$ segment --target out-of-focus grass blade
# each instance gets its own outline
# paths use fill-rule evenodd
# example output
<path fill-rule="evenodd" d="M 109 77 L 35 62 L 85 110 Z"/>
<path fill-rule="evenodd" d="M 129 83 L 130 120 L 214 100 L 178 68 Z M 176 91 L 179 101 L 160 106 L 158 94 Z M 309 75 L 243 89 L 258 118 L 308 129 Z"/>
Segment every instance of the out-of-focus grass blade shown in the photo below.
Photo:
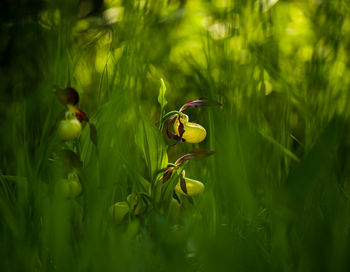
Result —
<path fill-rule="evenodd" d="M 267 11 L 275 5 L 279 0 L 261 0 L 255 3 L 262 7 L 262 11 L 265 12 Z"/>
<path fill-rule="evenodd" d="M 94 146 L 97 146 L 97 142 L 98 140 L 97 135 L 97 131 L 95 126 L 91 123 L 89 123 L 90 129 L 90 137 L 91 141 L 96 145 Z"/>
<path fill-rule="evenodd" d="M 144 178 L 135 167 L 132 166 L 124 157 L 120 155 L 119 157 L 123 162 L 126 168 L 126 169 L 133 178 L 135 178 L 135 180 L 139 181 L 139 182 L 145 191 L 148 191 L 150 183 L 149 182 L 149 181 Z"/>
<path fill-rule="evenodd" d="M 20 233 L 19 232 L 17 225 L 16 218 L 11 208 L 10 202 L 12 197 L 11 194 L 9 187 L 8 181 L 5 180 L 0 174 L 0 184 L 1 182 L 0 189 L 0 217 L 4 224 L 7 225 L 14 235 L 16 236 Z"/>
<path fill-rule="evenodd" d="M 308 192 L 308 190 L 312 184 L 322 179 L 323 176 L 327 176 L 332 168 L 335 160 L 335 152 L 337 148 L 337 144 L 339 139 L 339 122 L 333 119 L 325 129 L 314 146 L 306 156 L 292 172 L 288 176 L 285 184 L 283 197 L 286 197 L 287 205 L 293 204 L 293 207 L 302 207 L 304 202 L 303 201 Z"/>
<path fill-rule="evenodd" d="M 267 135 L 264 133 L 260 131 L 260 135 L 262 136 L 271 143 L 275 146 L 282 150 L 287 156 L 298 162 L 300 161 L 298 157 L 291 151 L 277 141 L 273 138 L 271 136 Z"/>

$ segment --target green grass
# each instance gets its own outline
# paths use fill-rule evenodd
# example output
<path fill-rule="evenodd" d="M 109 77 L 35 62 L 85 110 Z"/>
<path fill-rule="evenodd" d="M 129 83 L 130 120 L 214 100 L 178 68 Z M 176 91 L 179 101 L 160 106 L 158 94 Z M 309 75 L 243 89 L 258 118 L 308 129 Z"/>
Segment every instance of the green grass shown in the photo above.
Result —
<path fill-rule="evenodd" d="M 350 58 L 350 5 L 346 0 L 300 1 L 296 0 L 262 1 L 179 0 L 119 1 L 37 1 L 5 1 L 0 11 L 0 265 L 0 271 L 344 271 L 350 270 L 349 254 L 350 204 L 349 116 Z M 85 111 L 97 129 L 98 145 L 91 143 L 89 125 L 84 122 L 81 136 L 76 140 L 63 142 L 58 139 L 54 127 L 64 108 L 53 91 L 68 86 L 75 88 L 81 97 L 78 107 Z M 181 107 L 185 103 L 203 97 L 224 105 L 186 109 L 190 120 L 206 127 L 207 138 L 199 144 L 177 143 L 167 138 L 165 129 L 160 133 L 160 116 Z M 186 176 L 205 183 L 205 192 L 191 201 L 183 196 L 180 208 L 171 199 L 176 177 L 161 185 L 159 179 L 168 163 L 196 148 L 217 151 L 214 155 L 185 164 Z M 62 148 L 75 152 L 82 164 L 79 174 L 83 192 L 77 197 L 65 198 L 57 193 L 57 185 L 70 168 L 57 157 Z M 136 216 L 132 211 L 118 224 L 108 214 L 109 206 L 141 191 L 151 198 L 143 203 L 143 212 Z M 164 113 L 158 102 L 162 77 L 166 85 Z"/>

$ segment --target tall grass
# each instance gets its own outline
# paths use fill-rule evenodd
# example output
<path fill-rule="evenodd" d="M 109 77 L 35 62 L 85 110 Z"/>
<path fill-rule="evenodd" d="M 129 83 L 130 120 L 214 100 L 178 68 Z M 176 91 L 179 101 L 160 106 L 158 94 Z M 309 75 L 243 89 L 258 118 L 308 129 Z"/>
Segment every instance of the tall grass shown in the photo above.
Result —
<path fill-rule="evenodd" d="M 6 1 L 1 4 L 0 59 L 0 140 L 0 271 L 349 271 L 349 257 L 349 177 L 349 86 L 350 6 L 346 0 L 300 1 L 183 0 L 155 1 L 36 1 Z M 198 162 L 192 161 L 186 166 L 186 176 L 203 181 L 206 190 L 191 203 L 186 200 L 180 208 L 165 202 L 152 203 L 146 212 L 136 217 L 131 213 L 118 225 L 108 215 L 108 209 L 113 203 L 126 200 L 129 194 L 149 191 L 149 183 L 154 184 L 166 158 L 171 162 L 194 148 L 216 150 L 215 154 Z M 207 128 L 207 139 L 200 144 L 177 143 L 167 138 L 165 131 L 159 132 L 160 107 L 157 100 L 161 77 L 166 84 L 166 111 L 177 110 L 187 101 L 203 97 L 222 103 L 222 107 L 203 107 L 186 111 L 192 120 Z M 98 145 L 94 145 L 89 138 L 89 126 L 85 124 L 79 140 L 59 142 L 53 129 L 63 108 L 54 93 L 55 89 L 73 86 L 80 94 L 79 108 L 83 109 L 97 129 Z M 79 174 L 83 192 L 77 198 L 65 198 L 57 194 L 56 185 L 68 169 L 58 162 L 57 155 L 62 148 L 74 151 L 83 164 Z"/>

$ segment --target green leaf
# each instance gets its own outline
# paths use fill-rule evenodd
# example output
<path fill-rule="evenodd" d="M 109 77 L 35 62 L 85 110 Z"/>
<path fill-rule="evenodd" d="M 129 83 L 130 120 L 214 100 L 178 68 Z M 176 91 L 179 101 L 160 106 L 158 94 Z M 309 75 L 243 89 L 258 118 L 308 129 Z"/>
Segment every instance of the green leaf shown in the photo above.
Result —
<path fill-rule="evenodd" d="M 163 169 L 167 167 L 168 160 L 166 146 L 164 142 L 162 134 L 154 127 L 152 125 L 148 120 L 142 119 L 139 125 L 136 136 L 136 143 L 142 152 L 147 166 L 149 170 L 149 178 L 153 181 L 155 177 L 158 173 L 160 169 Z"/>
<path fill-rule="evenodd" d="M 159 91 L 158 100 L 159 103 L 161 107 L 161 120 L 162 118 L 162 117 L 164 109 L 168 102 L 167 101 L 165 97 L 166 89 L 166 87 L 163 79 L 161 79 L 161 86 Z"/>

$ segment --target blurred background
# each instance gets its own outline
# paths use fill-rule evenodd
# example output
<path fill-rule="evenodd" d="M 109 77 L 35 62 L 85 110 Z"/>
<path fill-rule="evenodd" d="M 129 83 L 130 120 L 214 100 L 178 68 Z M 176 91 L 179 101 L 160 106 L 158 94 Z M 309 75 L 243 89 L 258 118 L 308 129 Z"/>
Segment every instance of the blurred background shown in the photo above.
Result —
<path fill-rule="evenodd" d="M 67 0 L 1 0 L 0 8 L 0 270 L 5 271 L 333 271 L 350 271 L 350 201 L 349 119 L 350 55 L 350 3 L 344 0 Z M 195 147 L 213 150 L 217 153 L 198 162 L 189 162 L 185 175 L 205 183 L 205 192 L 193 202 L 168 208 L 154 206 L 139 216 L 129 216 L 119 225 L 108 219 L 108 207 L 118 201 L 124 201 L 129 194 L 145 191 L 143 184 L 154 181 L 151 169 L 155 167 L 146 157 L 158 156 L 162 151 L 171 163 Z M 158 97 L 161 77 L 166 84 L 166 112 L 179 109 L 185 102 L 203 97 L 224 104 L 219 107 L 205 107 L 187 110 L 190 120 L 207 128 L 207 139 L 199 144 L 176 144 L 158 132 L 160 111 Z M 51 132 L 63 108 L 53 91 L 69 86 L 75 88 L 80 96 L 79 108 L 83 109 L 97 129 L 98 147 L 94 146 L 89 139 L 89 126 L 85 124 L 79 140 L 60 144 Z M 63 148 L 74 151 L 83 164 L 78 174 L 83 189 L 79 197 L 67 199 L 55 195 L 55 184 L 67 170 L 57 162 L 57 152 Z"/>

